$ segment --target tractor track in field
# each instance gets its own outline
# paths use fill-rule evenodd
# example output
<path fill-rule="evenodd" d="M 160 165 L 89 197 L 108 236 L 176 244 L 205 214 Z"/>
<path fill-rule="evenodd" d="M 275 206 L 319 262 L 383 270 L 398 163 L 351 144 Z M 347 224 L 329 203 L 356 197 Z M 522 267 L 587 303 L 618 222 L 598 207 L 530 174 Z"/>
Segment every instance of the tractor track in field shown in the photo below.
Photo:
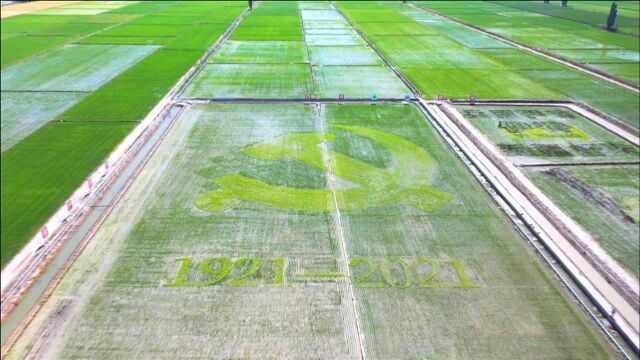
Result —
<path fill-rule="evenodd" d="M 305 49 L 305 52 L 307 56 L 309 69 L 312 81 L 313 87 L 312 92 L 313 90 L 313 95 L 317 100 L 317 92 L 318 86 L 316 77 L 314 73 L 314 66 L 312 62 L 310 53 L 309 49 L 309 45 L 307 41 L 307 34 L 304 26 L 304 22 L 302 14 L 302 10 L 300 7 L 300 2 L 298 2 L 298 11 L 300 19 L 301 28 L 303 33 L 303 41 Z"/>
<path fill-rule="evenodd" d="M 353 317 L 360 359 L 366 359 L 366 355 L 364 341 L 364 335 L 361 326 L 358 310 L 356 294 L 352 280 L 352 272 L 349 263 L 349 258 L 340 209 L 338 203 L 332 163 L 334 161 L 328 153 L 328 145 L 326 135 L 327 127 L 321 112 L 322 103 L 317 103 L 320 130 L 322 142 L 322 152 L 323 162 L 328 170 L 326 176 L 332 196 L 332 205 L 335 209 L 333 212 L 336 223 L 336 231 L 339 242 L 339 265 L 348 276 L 346 278 L 346 285 L 348 288 L 349 301 L 352 314 L 348 314 Z"/>
<path fill-rule="evenodd" d="M 482 28 L 430 10 L 424 9 L 413 4 L 407 4 L 417 10 L 431 14 L 442 18 L 471 30 L 478 32 L 507 44 L 545 58 L 607 81 L 614 84 L 639 93 L 640 89 L 639 85 L 627 80 L 570 60 L 548 52 L 544 50 L 534 47 L 525 44 L 494 33 L 486 30 Z"/>

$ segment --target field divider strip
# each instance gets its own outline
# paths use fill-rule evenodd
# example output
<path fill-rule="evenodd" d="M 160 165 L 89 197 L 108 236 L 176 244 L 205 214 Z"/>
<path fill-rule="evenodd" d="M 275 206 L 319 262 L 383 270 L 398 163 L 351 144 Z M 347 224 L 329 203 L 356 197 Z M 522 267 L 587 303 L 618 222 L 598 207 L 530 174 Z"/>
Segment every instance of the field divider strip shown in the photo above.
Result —
<path fill-rule="evenodd" d="M 375 101 L 373 101 L 369 98 L 345 98 L 343 101 L 338 98 L 315 98 L 311 100 L 303 98 L 200 98 L 178 97 L 177 101 L 192 103 L 373 103 L 407 103 L 406 99 L 402 98 L 379 98 Z"/>
<path fill-rule="evenodd" d="M 29 90 L 24 90 L 26 89 L 20 90 L 2 89 L 1 92 L 12 93 L 90 93 L 94 92 L 90 90 Z"/>
<path fill-rule="evenodd" d="M 412 4 L 407 4 L 413 8 L 442 18 L 448 21 L 452 22 L 500 41 L 515 47 L 546 58 L 574 69 L 602 79 L 614 84 L 635 92 L 640 94 L 640 86 L 632 82 L 607 73 L 553 54 L 541 49 L 533 47 L 517 41 L 512 40 L 484 29 L 475 25 L 469 24 L 446 15 L 441 14 L 437 12 L 421 8 Z"/>
<path fill-rule="evenodd" d="M 360 320 L 358 312 L 357 301 L 354 286 L 352 280 L 352 272 L 349 263 L 349 258 L 346 246 L 346 241 L 343 229 L 340 210 L 338 204 L 335 184 L 334 182 L 332 166 L 332 160 L 328 151 L 328 143 L 326 137 L 326 125 L 321 110 L 322 104 L 317 103 L 319 121 L 320 121 L 323 160 L 326 164 L 328 173 L 328 183 L 330 191 L 332 195 L 335 216 L 341 256 L 344 260 L 345 271 L 347 275 L 346 280 L 349 290 L 349 294 L 354 315 L 357 335 L 361 359 L 366 359 L 364 341 L 364 335 L 361 329 Z"/>

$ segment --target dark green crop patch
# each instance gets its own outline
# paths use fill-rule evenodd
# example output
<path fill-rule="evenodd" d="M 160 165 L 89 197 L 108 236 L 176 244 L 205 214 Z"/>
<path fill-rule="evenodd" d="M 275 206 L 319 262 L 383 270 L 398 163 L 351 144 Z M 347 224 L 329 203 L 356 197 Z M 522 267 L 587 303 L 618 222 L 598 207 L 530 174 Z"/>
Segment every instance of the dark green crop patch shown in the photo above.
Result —
<path fill-rule="evenodd" d="M 112 150 L 134 127 L 134 123 L 97 123 L 93 124 L 49 123 L 1 155 L 1 266 L 5 265 L 39 229 L 51 215 L 72 193 L 84 180 L 107 156 Z"/>
<path fill-rule="evenodd" d="M 143 119 L 146 115 L 178 80 L 202 55 L 201 51 L 181 50 L 168 50 L 160 49 L 135 65 L 58 117 L 57 120 L 68 121 L 138 121 Z"/>

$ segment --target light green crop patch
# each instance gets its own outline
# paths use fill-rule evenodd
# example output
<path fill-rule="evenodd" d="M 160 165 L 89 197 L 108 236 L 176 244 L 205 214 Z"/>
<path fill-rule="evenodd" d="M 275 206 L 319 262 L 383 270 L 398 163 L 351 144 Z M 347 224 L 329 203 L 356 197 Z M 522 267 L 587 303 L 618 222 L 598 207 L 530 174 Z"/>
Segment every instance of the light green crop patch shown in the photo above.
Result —
<path fill-rule="evenodd" d="M 532 140 L 557 139 L 573 138 L 586 140 L 590 137 L 584 132 L 577 128 L 558 121 L 547 121 L 525 122 L 518 121 L 514 122 L 505 121 L 501 121 L 498 125 L 500 131 L 507 135 L 510 139 L 515 141 Z"/>
<path fill-rule="evenodd" d="M 292 188 L 268 184 L 240 174 L 227 175 L 214 180 L 220 189 L 199 195 L 195 202 L 197 208 L 206 211 L 222 211 L 235 207 L 242 201 L 249 201 L 288 210 L 307 212 L 325 212 L 334 210 L 351 211 L 360 210 L 372 207 L 404 203 L 427 212 L 432 212 L 446 205 L 454 196 L 427 186 L 435 174 L 437 163 L 425 150 L 411 142 L 390 133 L 363 127 L 343 125 L 331 125 L 333 129 L 351 132 L 378 142 L 392 152 L 395 158 L 395 167 L 391 169 L 382 169 L 330 150 L 326 150 L 322 134 L 318 132 L 306 133 L 294 133 L 278 138 L 273 142 L 244 147 L 241 152 L 267 162 L 275 160 L 286 156 L 310 165 L 357 185 L 353 187 L 335 189 L 335 202 L 331 189 L 312 189 Z M 334 133 L 327 133 L 324 138 L 328 140 L 335 138 Z"/>

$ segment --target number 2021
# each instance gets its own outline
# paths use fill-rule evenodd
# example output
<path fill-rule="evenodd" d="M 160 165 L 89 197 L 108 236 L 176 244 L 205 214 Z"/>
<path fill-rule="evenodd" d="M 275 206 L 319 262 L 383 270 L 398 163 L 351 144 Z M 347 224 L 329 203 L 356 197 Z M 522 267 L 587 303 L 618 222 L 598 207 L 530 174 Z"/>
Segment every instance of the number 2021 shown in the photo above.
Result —
<path fill-rule="evenodd" d="M 379 288 L 389 286 L 399 288 L 407 288 L 412 286 L 416 286 L 420 288 L 471 288 L 480 286 L 472 281 L 461 262 L 457 259 L 453 259 L 446 261 L 441 261 L 423 258 L 418 258 L 413 261 L 408 262 L 397 257 L 393 257 L 385 260 L 376 260 L 365 258 L 355 258 L 351 260 L 349 266 L 355 270 L 364 268 L 353 281 L 354 285 L 358 287 L 369 288 Z M 436 277 L 441 273 L 442 268 L 442 264 L 450 264 L 454 269 L 459 282 L 455 284 L 443 281 L 437 281 Z M 426 265 L 429 267 L 429 272 L 425 274 L 420 274 L 418 268 Z M 403 274 L 400 279 L 393 272 L 394 267 L 397 273 Z"/>

